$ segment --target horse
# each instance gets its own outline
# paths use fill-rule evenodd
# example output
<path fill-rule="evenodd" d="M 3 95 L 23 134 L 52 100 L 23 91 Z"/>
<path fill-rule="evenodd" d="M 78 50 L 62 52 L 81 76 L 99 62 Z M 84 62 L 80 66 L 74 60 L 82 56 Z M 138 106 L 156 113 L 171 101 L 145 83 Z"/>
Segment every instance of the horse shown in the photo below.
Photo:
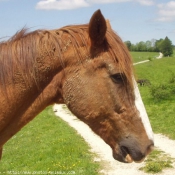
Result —
<path fill-rule="evenodd" d="M 147 79 L 137 79 L 136 83 L 137 82 L 139 84 L 141 85 L 139 86 L 143 86 L 147 85 L 147 86 L 151 85 L 150 81 Z"/>
<path fill-rule="evenodd" d="M 154 146 L 153 134 L 152 129 L 139 92 L 134 76 L 131 56 L 125 45 L 117 34 L 112 29 L 109 22 L 104 17 L 100 10 L 96 10 L 91 17 L 88 24 L 66 26 L 59 29 L 49 30 L 41 30 L 29 31 L 25 28 L 19 31 L 12 37 L 6 41 L 0 42 L 0 112 L 0 153 L 2 157 L 3 145 L 24 126 L 49 105 L 56 104 L 66 104 L 70 111 L 89 126 L 93 132 L 100 136 L 111 148 L 114 159 L 124 163 L 137 162 L 141 162 L 152 150 Z"/>

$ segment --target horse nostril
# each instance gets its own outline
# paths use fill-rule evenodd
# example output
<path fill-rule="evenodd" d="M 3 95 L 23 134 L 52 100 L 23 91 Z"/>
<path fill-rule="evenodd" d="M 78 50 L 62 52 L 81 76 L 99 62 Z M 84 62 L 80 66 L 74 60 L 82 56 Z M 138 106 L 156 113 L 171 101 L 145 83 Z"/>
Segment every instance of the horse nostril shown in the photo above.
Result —
<path fill-rule="evenodd" d="M 125 106 L 124 108 L 123 106 L 119 111 L 121 112 L 119 113 L 124 113 L 126 110 Z"/>
<path fill-rule="evenodd" d="M 149 145 L 147 149 L 147 155 L 151 153 L 154 149 L 154 143 L 153 143 Z"/>
<path fill-rule="evenodd" d="M 129 149 L 127 147 L 123 146 L 121 146 L 121 149 L 124 156 L 127 156 L 125 155 L 129 154 Z"/>

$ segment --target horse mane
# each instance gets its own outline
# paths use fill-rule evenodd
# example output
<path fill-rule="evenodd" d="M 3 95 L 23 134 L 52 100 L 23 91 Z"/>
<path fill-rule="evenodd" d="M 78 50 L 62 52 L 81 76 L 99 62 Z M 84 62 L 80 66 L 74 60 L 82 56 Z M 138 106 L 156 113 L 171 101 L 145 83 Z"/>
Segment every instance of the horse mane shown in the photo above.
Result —
<path fill-rule="evenodd" d="M 35 59 L 34 55 L 36 54 L 37 47 L 36 47 L 39 41 L 36 39 L 39 38 L 40 32 L 41 31 L 36 31 L 29 33 L 28 33 L 28 29 L 24 28 L 18 32 L 8 40 L 0 43 L 0 82 L 5 88 L 5 84 L 10 80 L 14 80 L 14 76 L 15 76 L 22 73 L 25 81 L 29 78 L 24 75 L 24 72 L 28 73 L 29 75 L 34 73 L 35 72 L 31 72 L 31 66 L 34 65 Z"/>
<path fill-rule="evenodd" d="M 53 56 L 54 48 L 58 49 L 58 53 L 57 57 L 59 57 L 60 63 L 64 69 L 64 63 L 63 52 L 65 52 L 68 46 L 71 45 L 73 46 L 75 52 L 78 56 L 79 61 L 83 60 L 84 55 L 80 51 L 80 47 L 84 46 L 87 54 L 87 47 L 89 43 L 88 28 L 88 24 L 83 25 L 67 26 L 56 30 L 37 30 L 30 33 L 27 28 L 24 28 L 18 32 L 8 40 L 0 43 L 0 84 L 5 85 L 8 80 L 6 79 L 10 78 L 13 80 L 15 75 L 22 72 L 25 83 L 29 85 L 32 78 L 37 82 L 37 61 L 38 57 L 50 54 Z M 109 27 L 106 34 L 106 42 L 108 46 L 108 51 L 112 58 L 118 63 L 121 70 L 120 71 L 124 73 L 129 81 L 132 82 L 132 63 L 131 58 L 128 51 L 126 47 L 118 35 Z M 91 56 L 86 55 L 86 59 L 90 59 Z M 44 48 L 39 48 L 43 45 L 48 45 Z M 39 51 L 41 55 L 38 55 L 38 51 Z M 17 68 L 17 73 L 15 68 Z"/>

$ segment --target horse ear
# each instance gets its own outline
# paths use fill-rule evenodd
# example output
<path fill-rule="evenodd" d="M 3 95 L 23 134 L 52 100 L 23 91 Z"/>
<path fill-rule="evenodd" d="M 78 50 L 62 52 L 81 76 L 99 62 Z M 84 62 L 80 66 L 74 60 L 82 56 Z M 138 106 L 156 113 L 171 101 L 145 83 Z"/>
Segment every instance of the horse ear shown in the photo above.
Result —
<path fill-rule="evenodd" d="M 112 29 L 109 19 L 106 19 L 106 24 L 108 29 Z"/>
<path fill-rule="evenodd" d="M 107 28 L 106 21 L 100 10 L 97 10 L 92 16 L 89 23 L 89 36 L 91 40 L 91 44 L 94 46 L 97 46 L 102 44 L 104 40 Z"/>

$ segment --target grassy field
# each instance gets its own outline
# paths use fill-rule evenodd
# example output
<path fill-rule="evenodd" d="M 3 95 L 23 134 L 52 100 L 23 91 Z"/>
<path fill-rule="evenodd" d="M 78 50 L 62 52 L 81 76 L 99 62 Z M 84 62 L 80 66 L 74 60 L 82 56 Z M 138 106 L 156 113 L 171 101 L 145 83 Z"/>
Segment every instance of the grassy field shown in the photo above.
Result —
<path fill-rule="evenodd" d="M 8 142 L 4 147 L 2 159 L 0 163 L 0 174 L 13 174 L 17 173 L 21 175 L 26 173 L 31 174 L 33 173 L 38 174 L 52 174 L 57 171 L 60 174 L 73 174 L 94 175 L 98 174 L 99 165 L 93 161 L 94 155 L 88 151 L 89 148 L 82 138 L 78 135 L 77 135 L 75 130 L 71 128 L 63 121 L 55 116 L 50 106 L 40 114 L 31 122 L 19 132 L 11 139 Z"/>
<path fill-rule="evenodd" d="M 131 52 L 131 55 L 134 61 L 135 62 L 133 63 L 138 62 L 145 60 L 153 59 L 157 57 L 158 55 L 159 57 L 159 53 L 155 52 Z"/>
<path fill-rule="evenodd" d="M 98 174 L 99 165 L 93 161 L 94 155 L 88 151 L 89 148 L 82 138 L 78 135 L 76 133 L 72 128 L 68 127 L 66 123 L 55 116 L 50 106 L 40 114 L 31 122 L 12 138 L 4 147 L 3 156 L 0 165 L 0 174 L 12 174 L 16 173 L 21 174 L 27 173 L 44 174 L 53 174 L 54 172 L 70 174 L 94 175 Z M 151 86 L 139 86 L 141 94 L 153 128 L 154 133 L 162 133 L 175 140 L 175 95 L 172 95 L 171 98 L 157 100 L 153 98 L 150 91 L 151 87 L 161 84 L 168 84 L 170 80 L 175 74 L 175 57 L 165 58 L 157 60 L 153 58 L 159 55 L 158 53 L 136 52 L 131 52 L 134 62 L 142 61 L 151 57 L 153 61 L 141 64 L 135 66 L 135 71 L 138 79 L 147 79 L 151 82 Z M 151 162 L 146 168 L 150 168 L 153 172 L 157 172 L 160 167 L 163 167 L 161 163 L 157 165 L 160 154 L 159 152 L 153 152 L 153 157 L 157 156 L 157 160 L 150 158 Z M 166 166 L 170 166 L 170 164 L 166 164 Z"/>
<path fill-rule="evenodd" d="M 168 58 L 156 59 L 152 61 L 142 64 L 136 65 L 135 68 L 136 74 L 138 79 L 147 79 L 151 82 L 151 86 L 139 86 L 141 94 L 151 122 L 154 132 L 158 133 L 162 133 L 168 136 L 173 139 L 175 139 L 175 93 L 170 95 L 168 98 L 164 99 L 155 99 L 151 94 L 151 89 L 153 86 L 158 87 L 162 85 L 168 85 L 170 80 L 174 78 L 175 81 L 175 57 L 170 57 Z M 174 83 L 172 86 L 174 87 Z M 163 91 L 160 92 L 163 93 Z M 157 91 L 159 90 L 158 88 Z"/>
<path fill-rule="evenodd" d="M 136 79 L 146 79 L 150 81 L 151 85 L 139 86 L 140 91 L 151 123 L 154 133 L 161 133 L 167 136 L 172 139 L 175 139 L 175 82 L 175 56 L 170 57 L 159 59 L 151 59 L 152 61 L 142 64 L 135 65 Z M 160 172 L 165 168 L 171 168 L 172 164 L 175 160 L 170 157 L 172 155 L 167 155 L 163 152 L 156 149 L 151 154 L 147 159 L 145 165 L 140 169 L 148 173 L 156 173 Z M 145 53 L 131 53 L 133 58 L 134 62 L 138 62 L 138 55 L 142 54 L 143 60 L 152 54 L 152 56 L 157 53 Z M 154 93 L 152 93 L 153 91 L 154 89 Z"/>

